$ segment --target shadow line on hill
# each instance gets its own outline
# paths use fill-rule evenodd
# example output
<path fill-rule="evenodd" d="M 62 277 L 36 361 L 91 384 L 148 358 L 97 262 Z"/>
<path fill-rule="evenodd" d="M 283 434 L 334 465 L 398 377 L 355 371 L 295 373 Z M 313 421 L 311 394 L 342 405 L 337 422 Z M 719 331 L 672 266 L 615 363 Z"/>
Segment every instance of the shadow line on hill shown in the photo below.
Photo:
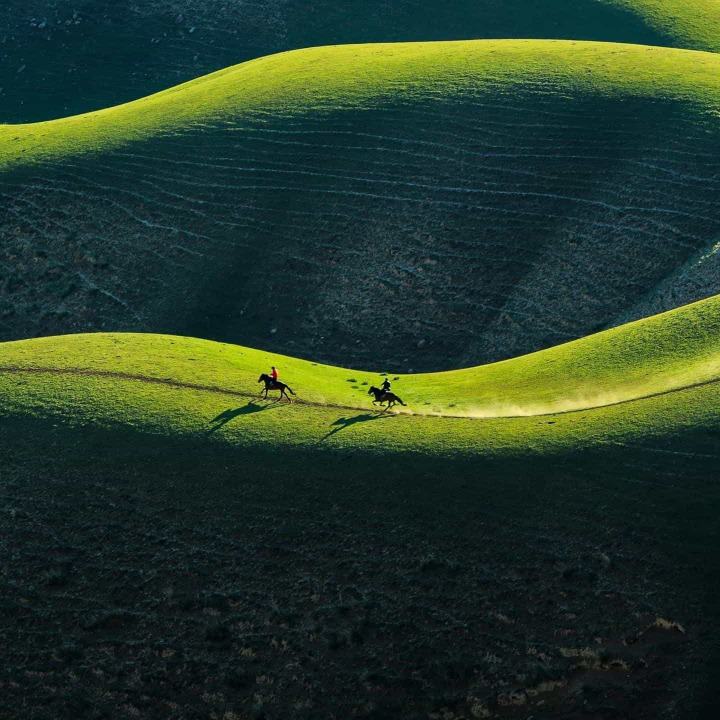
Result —
<path fill-rule="evenodd" d="M 331 423 L 331 427 L 336 426 L 318 441 L 318 444 L 322 442 L 331 436 L 355 424 L 380 419 L 394 417 L 394 415 L 378 413 L 370 413 L 366 412 L 352 417 L 342 417 Z"/>
<path fill-rule="evenodd" d="M 277 407 L 281 405 L 276 401 L 267 405 L 261 405 L 251 400 L 246 405 L 235 408 L 230 408 L 224 411 L 212 419 L 209 423 L 214 423 L 213 427 L 208 431 L 208 435 L 212 434 L 232 420 L 238 417 L 268 410 Z"/>

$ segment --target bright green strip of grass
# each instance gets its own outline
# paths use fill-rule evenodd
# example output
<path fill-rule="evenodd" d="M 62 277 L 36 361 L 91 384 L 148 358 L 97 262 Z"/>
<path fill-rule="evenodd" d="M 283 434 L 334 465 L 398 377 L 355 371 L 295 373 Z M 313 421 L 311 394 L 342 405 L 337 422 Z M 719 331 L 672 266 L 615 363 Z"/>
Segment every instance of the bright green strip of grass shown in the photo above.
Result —
<path fill-rule="evenodd" d="M 681 43 L 686 47 L 702 50 L 718 51 L 720 47 L 720 0 L 598 0 L 607 4 L 617 6 L 637 15 L 649 26 Z"/>
<path fill-rule="evenodd" d="M 264 445 L 356 448 L 366 451 L 389 447 L 433 454 L 474 453 L 488 454 L 565 452 L 599 443 L 647 442 L 649 438 L 675 436 L 682 431 L 714 431 L 720 427 L 720 345 L 720 295 L 707 300 L 547 350 L 500 363 L 450 372 L 391 377 L 397 392 L 408 405 L 407 414 L 376 417 L 369 413 L 368 385 L 381 383 L 377 375 L 322 365 L 235 346 L 188 338 L 142 334 L 106 334 L 63 336 L 5 343 L 0 348 L 0 412 L 7 417 L 54 418 L 66 424 L 132 427 L 141 431 L 176 436 L 204 435 L 248 448 Z M 235 393 L 258 393 L 257 376 L 274 363 L 302 402 L 294 405 L 265 407 Z M 116 373 L 201 387 L 183 387 L 125 377 L 110 377 L 101 373 Z M 29 369 L 78 371 L 82 373 L 27 372 Z M 466 417 L 431 417 L 435 414 Z"/>
<path fill-rule="evenodd" d="M 37 124 L 0 126 L 0 169 L 123 146 L 136 140 L 246 121 L 262 122 L 263 118 L 329 112 L 391 101 L 430 101 L 468 93 L 477 94 L 491 90 L 495 98 L 525 90 L 554 92 L 564 95 L 579 93 L 683 100 L 716 113 L 720 108 L 720 57 L 711 53 L 624 44 L 542 40 L 492 40 L 476 41 L 331 46 L 288 52 L 249 61 L 134 102 L 86 114 Z"/>

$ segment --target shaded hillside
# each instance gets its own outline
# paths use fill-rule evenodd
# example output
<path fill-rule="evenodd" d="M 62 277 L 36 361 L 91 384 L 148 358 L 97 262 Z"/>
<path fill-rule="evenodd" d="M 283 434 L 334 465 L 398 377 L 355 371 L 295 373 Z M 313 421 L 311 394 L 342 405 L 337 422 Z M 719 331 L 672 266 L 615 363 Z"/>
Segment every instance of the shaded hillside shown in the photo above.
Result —
<path fill-rule="evenodd" d="M 541 3 L 516 0 L 378 2 L 374 0 L 338 3 L 327 0 L 151 0 L 142 2 L 97 0 L 5 0 L 0 8 L 0 122 L 28 122 L 94 110 L 140 97 L 251 58 L 285 50 L 328 44 L 493 38 L 564 38 L 674 45 L 673 36 L 650 29 L 641 16 L 594 0 L 556 0 Z"/>
<path fill-rule="evenodd" d="M 406 459 L 394 466 L 340 455 L 313 466 L 305 453 L 255 455 L 158 438 L 143 443 L 135 434 L 2 422 L 3 468 L 0 534 L 9 549 L 0 579 L 3 604 L 1 677 L 5 718 L 97 716 L 163 718 L 183 716 L 304 720 L 337 717 L 414 719 L 431 714 L 524 720 L 529 716 L 594 720 L 600 716 L 652 720 L 703 720 L 712 716 L 717 665 L 710 664 L 717 637 L 716 502 L 706 477 L 717 456 L 671 455 L 663 444 L 546 467 L 538 463 L 453 465 L 453 473 Z"/>
<path fill-rule="evenodd" d="M 714 162 L 718 152 L 716 77 L 720 61 L 712 54 L 623 46 L 528 41 L 330 48 L 280 55 L 243 65 L 135 104 L 44 125 L 0 128 L 0 160 L 10 168 L 0 179 L 2 208 L 2 338 L 92 330 L 141 330 L 187 334 L 281 350 L 329 363 L 421 370 L 502 359 L 582 336 L 613 321 L 696 254 L 715 244 L 718 224 L 716 177 L 701 168 Z M 687 293 L 682 302 L 709 295 Z"/>

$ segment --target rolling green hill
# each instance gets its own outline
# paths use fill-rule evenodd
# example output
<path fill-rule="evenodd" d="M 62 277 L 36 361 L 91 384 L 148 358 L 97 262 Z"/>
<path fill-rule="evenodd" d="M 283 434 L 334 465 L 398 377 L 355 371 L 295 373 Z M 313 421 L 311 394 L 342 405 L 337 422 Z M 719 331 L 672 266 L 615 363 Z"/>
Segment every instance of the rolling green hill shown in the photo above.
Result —
<path fill-rule="evenodd" d="M 720 392 L 720 357 L 717 348 L 720 301 L 718 297 L 545 351 L 488 366 L 450 372 L 395 377 L 395 389 L 407 405 L 393 418 L 369 414 L 368 387 L 381 384 L 378 376 L 211 342 L 169 336 L 106 334 L 59 337 L 4 343 L 0 357 L 1 406 L 6 416 L 53 418 L 72 425 L 96 424 L 110 428 L 120 426 L 172 437 L 209 435 L 240 447 L 291 446 L 322 449 L 340 447 L 363 453 L 421 452 L 426 456 L 479 456 L 572 453 L 591 446 L 635 442 L 666 436 L 669 442 L 683 444 L 685 433 L 715 433 L 718 424 L 717 399 Z M 270 410 L 257 402 L 256 376 L 273 362 L 283 369 L 283 376 L 299 397 L 294 405 Z"/>
<path fill-rule="evenodd" d="M 0 197 L 7 219 L 0 228 L 2 273 L 0 330 L 4 339 L 92 330 L 146 331 L 196 336 L 263 347 L 334 364 L 428 370 L 500 360 L 577 338 L 613 323 L 698 253 L 709 253 L 716 242 L 716 178 L 711 168 L 718 154 L 718 59 L 714 54 L 625 45 L 543 41 L 483 41 L 318 48 L 260 58 L 127 105 L 47 123 L 0 127 Z M 679 295 L 667 291 L 657 309 L 667 309 L 712 293 L 690 285 Z"/>
<path fill-rule="evenodd" d="M 527 84 L 537 84 L 543 89 L 563 93 L 686 101 L 710 113 L 720 109 L 720 93 L 716 81 L 720 60 L 713 54 L 640 46 L 569 41 L 507 40 L 319 47 L 257 59 L 128 104 L 73 117 L 28 125 L 2 126 L 0 166 L 6 170 L 39 162 L 103 151 L 162 134 L 176 134 L 224 123 L 313 114 L 317 115 L 436 96 L 440 98 L 502 90 L 509 95 L 522 91 Z"/>
<path fill-rule="evenodd" d="M 525 0 L 454 0 L 450 3 L 409 1 L 401 3 L 380 3 L 364 0 L 349 3 L 272 0 L 211 0 L 202 3 L 186 0 L 117 3 L 95 0 L 73 3 L 68 0 L 7 0 L 0 8 L 0 60 L 0 122 L 24 122 L 95 110 L 136 98 L 246 60 L 281 51 L 317 45 L 495 38 L 550 38 L 626 42 L 715 50 L 712 30 L 718 11 L 709 2 L 626 2 L 551 0 L 542 4 Z"/>

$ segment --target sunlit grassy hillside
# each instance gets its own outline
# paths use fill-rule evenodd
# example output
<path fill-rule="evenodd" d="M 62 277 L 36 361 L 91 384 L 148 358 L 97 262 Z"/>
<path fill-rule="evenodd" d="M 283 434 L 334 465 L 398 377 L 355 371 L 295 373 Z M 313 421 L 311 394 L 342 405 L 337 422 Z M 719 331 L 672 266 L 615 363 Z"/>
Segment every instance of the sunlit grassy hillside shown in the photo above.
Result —
<path fill-rule="evenodd" d="M 382 102 L 411 101 L 415 98 L 480 93 L 491 88 L 497 93 L 513 95 L 527 84 L 544 86 L 546 90 L 614 97 L 641 97 L 691 102 L 710 112 L 720 110 L 720 89 L 716 83 L 720 59 L 713 54 L 652 47 L 568 41 L 508 40 L 318 47 L 257 59 L 127 104 L 86 114 L 37 124 L 0 127 L 0 168 L 8 169 L 37 162 L 107 150 L 161 134 L 181 132 L 246 119 L 260 121 L 265 117 L 290 117 L 366 108 Z"/>
<path fill-rule="evenodd" d="M 672 39 L 680 47 L 716 51 L 720 48 L 720 3 L 716 0 L 598 0 L 598 2 L 624 9 L 642 19 L 643 23 Z"/>
<path fill-rule="evenodd" d="M 374 415 L 366 390 L 382 381 L 377 375 L 325 366 L 245 348 L 180 337 L 106 334 L 70 336 L 5 343 L 0 352 L 0 405 L 6 417 L 52 419 L 72 425 L 124 427 L 176 437 L 210 435 L 223 442 L 248 447 L 266 446 L 315 448 L 353 447 L 362 452 L 422 451 L 431 455 L 481 455 L 570 452 L 597 444 L 604 445 L 666 436 L 671 443 L 682 445 L 686 433 L 716 430 L 720 419 L 716 404 L 720 393 L 720 354 L 717 349 L 720 303 L 719 297 L 532 355 L 484 367 L 427 375 L 393 376 L 394 388 L 407 405 L 401 416 Z M 298 398 L 293 406 L 266 405 L 257 401 L 257 376 L 274 362 Z"/>

